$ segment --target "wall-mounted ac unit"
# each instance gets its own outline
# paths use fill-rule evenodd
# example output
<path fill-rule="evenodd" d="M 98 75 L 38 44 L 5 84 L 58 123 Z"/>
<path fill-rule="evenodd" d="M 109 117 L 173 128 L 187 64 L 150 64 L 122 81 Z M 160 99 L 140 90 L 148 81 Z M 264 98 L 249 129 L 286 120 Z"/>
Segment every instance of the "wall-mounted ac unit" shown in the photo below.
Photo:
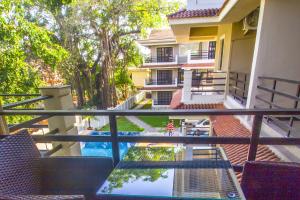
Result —
<path fill-rule="evenodd" d="M 259 14 L 259 10 L 258 8 L 252 12 L 247 16 L 244 18 L 243 23 L 243 30 L 245 36 L 247 34 L 249 30 L 255 30 L 257 29 Z"/>

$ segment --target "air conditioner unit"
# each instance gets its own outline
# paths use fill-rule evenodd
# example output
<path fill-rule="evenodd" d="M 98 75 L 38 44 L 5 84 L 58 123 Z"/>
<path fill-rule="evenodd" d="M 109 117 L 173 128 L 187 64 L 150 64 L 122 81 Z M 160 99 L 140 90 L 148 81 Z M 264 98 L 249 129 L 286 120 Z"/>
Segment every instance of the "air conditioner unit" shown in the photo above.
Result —
<path fill-rule="evenodd" d="M 255 10 L 247 16 L 244 18 L 243 23 L 243 30 L 245 36 L 247 34 L 249 30 L 256 30 L 257 28 L 258 21 L 259 15 L 259 10 L 257 9 Z"/>

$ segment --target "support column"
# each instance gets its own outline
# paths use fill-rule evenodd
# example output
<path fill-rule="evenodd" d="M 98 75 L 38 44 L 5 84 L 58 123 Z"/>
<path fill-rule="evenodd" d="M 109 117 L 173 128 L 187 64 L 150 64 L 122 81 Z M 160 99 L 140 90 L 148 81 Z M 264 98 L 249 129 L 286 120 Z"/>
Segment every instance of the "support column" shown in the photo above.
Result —
<path fill-rule="evenodd" d="M 0 135 L 3 134 L 9 134 L 9 130 L 4 116 L 0 116 Z M 3 110 L 1 100 L 0 103 L 0 111 L 1 111 Z"/>
<path fill-rule="evenodd" d="M 185 69 L 184 72 L 184 84 L 183 88 L 182 101 L 183 103 L 187 103 L 191 101 L 191 97 L 192 93 L 191 91 L 192 87 L 192 70 L 188 69 Z"/>
<path fill-rule="evenodd" d="M 70 110 L 74 109 L 71 92 L 71 87 L 69 86 L 53 86 L 49 87 L 46 87 L 40 88 L 41 94 L 44 96 L 52 96 L 52 98 L 45 100 L 44 99 L 44 104 L 45 110 Z M 55 116 L 48 119 L 48 124 L 50 132 L 51 131 L 55 129 L 58 129 L 59 133 L 62 134 L 77 134 L 77 131 L 75 127 L 74 129 L 74 123 L 76 122 L 75 117 L 76 116 Z"/>

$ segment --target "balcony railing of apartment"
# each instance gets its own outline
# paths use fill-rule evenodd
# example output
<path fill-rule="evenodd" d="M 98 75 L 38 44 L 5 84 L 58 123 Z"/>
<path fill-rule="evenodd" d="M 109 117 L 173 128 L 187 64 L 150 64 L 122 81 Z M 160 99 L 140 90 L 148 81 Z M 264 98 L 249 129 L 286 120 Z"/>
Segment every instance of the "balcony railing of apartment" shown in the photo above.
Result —
<path fill-rule="evenodd" d="M 16 97 L 20 97 L 24 98 L 25 97 L 35 97 L 33 98 L 27 99 L 20 101 L 3 105 L 2 108 L 4 110 L 42 110 L 45 109 L 40 107 L 38 108 L 20 108 L 20 106 L 21 106 L 25 107 L 33 104 L 36 104 L 44 100 L 53 98 L 51 97 L 53 96 L 42 96 L 39 94 L 0 94 L 1 97 L 5 98 Z M 8 131 L 13 132 L 18 130 L 22 128 L 45 128 L 49 127 L 46 125 L 36 124 L 38 123 L 51 117 L 52 116 L 39 116 L 23 123 L 17 124 L 8 124 Z M 53 134 L 59 130 L 54 130 L 48 133 Z"/>
<path fill-rule="evenodd" d="M 217 94 L 224 93 L 225 91 L 226 72 L 216 71 L 207 71 L 205 72 L 200 72 L 200 74 L 201 75 L 197 76 L 194 75 L 192 79 L 192 92 L 209 93 L 219 93 Z"/>
<path fill-rule="evenodd" d="M 249 74 L 245 73 L 235 72 L 230 72 L 229 75 L 229 93 L 234 99 L 238 101 L 243 105 L 245 105 L 247 101 L 247 97 L 249 84 Z"/>
<path fill-rule="evenodd" d="M 169 80 L 165 79 L 167 80 L 148 79 L 146 79 L 145 82 L 145 86 L 158 86 L 162 85 L 163 86 L 168 85 L 177 86 L 177 78 Z"/>
<path fill-rule="evenodd" d="M 283 109 L 290 108 L 299 109 L 300 93 L 300 81 L 284 79 L 280 78 L 272 77 L 267 77 L 261 76 L 263 77 L 258 77 L 260 83 L 257 87 L 261 94 L 256 95 L 257 104 L 256 102 L 255 108 Z M 297 124 L 299 129 L 300 117 L 299 115 L 281 116 L 277 116 L 269 115 L 264 117 L 268 123 L 273 123 L 278 127 L 286 132 L 286 137 L 299 137 L 298 133 Z"/>
<path fill-rule="evenodd" d="M 188 55 L 187 62 L 189 63 L 210 62 L 214 62 L 215 57 L 215 53 L 212 51 L 188 51 Z"/>
<path fill-rule="evenodd" d="M 159 64 L 164 64 L 162 63 L 171 64 L 177 63 L 177 55 L 173 56 L 169 56 L 157 57 L 153 56 L 147 57 L 144 59 L 144 64 L 152 64 L 150 63 L 156 64 L 154 63 Z"/>
<path fill-rule="evenodd" d="M 258 145 L 300 145 L 300 138 L 289 138 L 285 137 L 281 138 L 277 137 L 260 137 L 260 131 L 264 116 L 285 116 L 283 115 L 295 116 L 300 115 L 300 110 L 294 109 L 278 109 L 274 110 L 266 109 L 248 109 L 218 110 L 211 109 L 213 110 L 178 110 L 174 111 L 166 110 L 153 111 L 145 110 L 126 110 L 122 111 L 114 110 L 6 110 L 0 111 L 0 116 L 15 116 L 19 115 L 32 116 L 42 116 L 46 118 L 50 116 L 109 116 L 110 135 L 106 136 L 94 135 L 82 135 L 62 134 L 56 133 L 41 135 L 32 135 L 33 139 L 38 143 L 55 142 L 83 142 L 112 142 L 112 149 L 113 161 L 115 166 L 120 162 L 120 155 L 119 142 L 148 143 L 170 143 L 193 144 L 243 144 L 250 145 L 249 148 L 247 160 L 251 161 L 255 160 L 258 147 Z M 254 116 L 252 127 L 252 133 L 251 137 L 218 137 L 214 136 L 206 137 L 178 136 L 174 136 L 170 137 L 166 136 L 124 136 L 118 135 L 117 124 L 117 116 L 142 116 L 148 116 L 173 116 L 171 115 L 180 116 L 207 116 L 230 115 L 250 115 Z M 52 149 L 44 155 L 49 156 L 62 148 L 62 145 L 59 145 Z M 234 170 L 241 172 L 243 169 L 243 165 L 235 165 Z M 29 121 L 18 126 L 25 127 L 35 122 Z M 8 135 L 0 135 L 0 139 L 5 137 Z"/>

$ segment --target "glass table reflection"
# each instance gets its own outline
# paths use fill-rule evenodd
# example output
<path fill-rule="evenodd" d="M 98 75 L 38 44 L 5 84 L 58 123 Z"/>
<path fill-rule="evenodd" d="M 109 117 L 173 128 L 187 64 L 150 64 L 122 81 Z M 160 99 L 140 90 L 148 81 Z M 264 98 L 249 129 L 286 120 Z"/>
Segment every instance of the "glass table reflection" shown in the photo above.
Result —
<path fill-rule="evenodd" d="M 238 184 L 230 163 L 226 157 L 222 148 L 181 146 L 183 147 L 133 147 L 129 149 L 126 155 L 110 175 L 105 182 L 97 192 L 98 199 L 202 199 L 245 199 Z"/>

